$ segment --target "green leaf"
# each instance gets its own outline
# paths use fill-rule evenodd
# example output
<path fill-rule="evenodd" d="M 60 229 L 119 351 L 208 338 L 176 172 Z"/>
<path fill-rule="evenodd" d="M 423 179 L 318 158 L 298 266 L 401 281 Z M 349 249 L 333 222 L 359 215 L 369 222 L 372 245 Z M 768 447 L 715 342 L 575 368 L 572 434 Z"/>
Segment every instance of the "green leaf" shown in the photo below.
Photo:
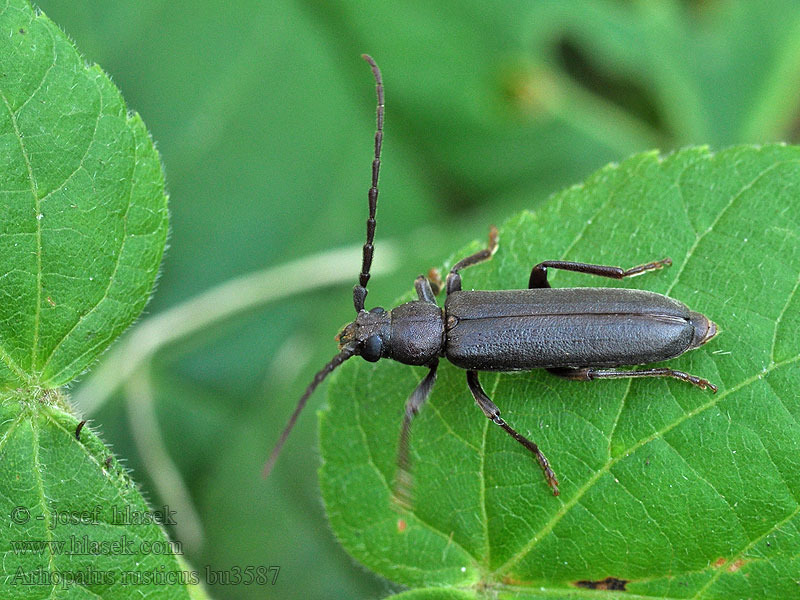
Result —
<path fill-rule="evenodd" d="M 537 211 L 518 214 L 501 228 L 499 248 L 493 260 L 464 271 L 464 289 L 524 289 L 532 266 L 544 259 L 565 259 L 629 267 L 670 255 L 673 267 L 621 282 L 562 272 L 550 273 L 554 287 L 612 286 L 648 289 L 674 297 L 717 322 L 721 333 L 707 345 L 665 364 L 707 378 L 720 386 L 716 395 L 677 381 L 654 379 L 572 382 L 541 372 L 482 374 L 482 384 L 512 426 L 538 443 L 550 460 L 561 482 L 561 496 L 553 497 L 530 453 L 485 418 L 470 396 L 463 371 L 443 363 L 432 397 L 414 422 L 411 441 L 415 499 L 412 512 L 394 513 L 390 501 L 403 403 L 426 371 L 385 361 L 373 366 L 356 358 L 343 366 L 329 388 L 329 408 L 320 416 L 321 486 L 332 528 L 348 552 L 372 570 L 403 585 L 503 592 L 558 598 L 589 588 L 623 586 L 628 593 L 609 591 L 603 597 L 712 598 L 772 598 L 796 596 L 800 570 L 800 400 L 798 396 L 800 232 L 800 149 L 793 146 L 737 147 L 715 154 L 704 148 L 690 148 L 661 159 L 657 153 L 641 154 L 595 173 L 584 183 L 556 195 Z M 482 246 L 477 243 L 455 255 L 449 264 Z"/>
<path fill-rule="evenodd" d="M 167 207 L 159 158 L 139 116 L 128 113 L 121 95 L 98 66 L 86 66 L 66 36 L 45 17 L 35 15 L 27 3 L 15 0 L 0 12 L 0 168 L 0 315 L 0 390 L 21 386 L 58 387 L 78 376 L 138 316 L 146 302 L 158 270 L 167 233 Z"/>
<path fill-rule="evenodd" d="M 172 546 L 159 524 L 177 516 L 150 511 L 135 485 L 99 438 L 76 417 L 59 387 L 81 373 L 139 315 L 151 292 L 164 249 L 168 219 L 161 163 L 140 117 L 128 112 L 121 96 L 98 66 L 87 66 L 64 34 L 49 20 L 23 0 L 10 0 L 0 11 L 0 285 L 0 513 L 6 521 L 0 536 L 0 596 L 7 598 L 130 598 L 131 594 L 175 598 L 204 597 L 198 576 L 177 559 L 181 546 Z"/>
<path fill-rule="evenodd" d="M 193 593 L 203 598 L 200 587 L 187 588 L 186 583 L 198 583 L 199 575 L 177 559 L 182 545 L 169 543 L 158 523 L 175 523 L 179 518 L 166 507 L 150 509 L 125 470 L 88 426 L 81 427 L 79 441 L 75 433 L 79 423 L 57 392 L 52 393 L 30 402 L 14 397 L 4 399 L 0 407 L 0 419 L 3 423 L 0 462 L 0 511 L 7 524 L 0 536 L 0 548 L 5 556 L 0 574 L 0 588 L 3 598 L 32 598 L 53 597 L 101 598 L 130 598 L 132 593 L 154 593 L 160 598 L 186 599 Z"/>

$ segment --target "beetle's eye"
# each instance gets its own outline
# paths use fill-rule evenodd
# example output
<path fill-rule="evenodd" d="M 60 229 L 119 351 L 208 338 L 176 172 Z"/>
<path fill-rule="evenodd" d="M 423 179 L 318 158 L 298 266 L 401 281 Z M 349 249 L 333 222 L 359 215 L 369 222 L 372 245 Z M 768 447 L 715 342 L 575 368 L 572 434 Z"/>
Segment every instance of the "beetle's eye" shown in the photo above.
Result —
<path fill-rule="evenodd" d="M 382 350 L 382 339 L 377 335 L 372 335 L 365 340 L 361 350 L 361 357 L 370 362 L 375 362 L 380 359 Z"/>

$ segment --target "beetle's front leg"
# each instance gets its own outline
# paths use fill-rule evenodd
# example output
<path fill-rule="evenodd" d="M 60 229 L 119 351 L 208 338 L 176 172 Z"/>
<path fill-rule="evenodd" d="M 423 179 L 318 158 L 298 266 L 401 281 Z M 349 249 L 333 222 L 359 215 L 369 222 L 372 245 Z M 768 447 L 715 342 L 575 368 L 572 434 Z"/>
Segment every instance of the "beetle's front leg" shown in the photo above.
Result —
<path fill-rule="evenodd" d="M 554 495 L 559 496 L 558 481 L 547 459 L 535 443 L 524 437 L 507 424 L 500 416 L 500 410 L 487 395 L 480 384 L 477 372 L 469 370 L 466 375 L 469 388 L 478 405 L 487 417 L 502 428 L 517 441 L 534 454 L 542 469 L 547 483 L 552 489 Z"/>
<path fill-rule="evenodd" d="M 410 467 L 409 450 L 410 427 L 413 419 L 427 400 L 435 383 L 438 364 L 438 360 L 431 364 L 429 372 L 424 379 L 420 382 L 406 402 L 404 412 L 404 416 L 398 448 L 397 469 L 393 493 L 393 502 L 406 510 L 411 506 L 411 490 L 413 483 Z"/>
<path fill-rule="evenodd" d="M 497 250 L 498 242 L 498 232 L 496 226 L 491 226 L 487 248 L 479 251 L 457 262 L 452 268 L 446 279 L 446 288 L 448 295 L 452 292 L 461 290 L 461 278 L 459 271 L 463 269 L 480 263 L 489 260 Z"/>
<path fill-rule="evenodd" d="M 414 285 L 416 292 L 420 301 L 432 303 L 436 304 L 435 296 L 437 292 L 433 288 L 432 290 L 431 282 L 422 275 L 421 275 L 416 278 Z"/>

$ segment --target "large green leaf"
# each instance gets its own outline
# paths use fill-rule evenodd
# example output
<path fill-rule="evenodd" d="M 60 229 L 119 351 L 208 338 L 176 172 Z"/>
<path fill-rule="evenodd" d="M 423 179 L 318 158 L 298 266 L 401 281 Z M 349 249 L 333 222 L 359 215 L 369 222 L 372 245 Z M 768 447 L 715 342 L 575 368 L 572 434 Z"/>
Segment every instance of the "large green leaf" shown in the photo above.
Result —
<path fill-rule="evenodd" d="M 53 23 L 23 0 L 10 0 L 0 7 L 0 392 L 0 513 L 5 521 L 0 536 L 0 595 L 4 598 L 124 598 L 150 594 L 163 598 L 187 598 L 201 591 L 188 587 L 199 579 L 180 562 L 158 522 L 178 518 L 167 512 L 152 513 L 131 479 L 99 438 L 76 417 L 59 387 L 82 372 L 140 314 L 152 289 L 164 248 L 168 217 L 160 159 L 138 114 L 129 114 L 120 94 L 98 66 L 87 66 L 68 39 Z"/>
<path fill-rule="evenodd" d="M 631 266 L 670 255 L 673 267 L 620 283 L 572 273 L 551 273 L 554 286 L 616 286 L 648 289 L 674 297 L 718 322 L 720 333 L 710 344 L 667 363 L 719 384 L 716 396 L 680 382 L 649 379 L 583 383 L 561 380 L 543 372 L 482 375 L 483 385 L 510 424 L 536 441 L 549 457 L 561 482 L 561 496 L 553 498 L 532 456 L 475 408 L 462 371 L 444 364 L 431 399 L 414 422 L 411 444 L 415 482 L 413 510 L 397 514 L 390 502 L 402 405 L 424 371 L 386 361 L 372 366 L 356 358 L 343 366 L 329 392 L 329 408 L 321 415 L 321 485 L 332 528 L 349 553 L 382 576 L 411 587 L 443 586 L 477 593 L 486 588 L 502 593 L 560 598 L 588 587 L 611 588 L 604 597 L 623 597 L 632 593 L 654 598 L 782 598 L 796 595 L 800 569 L 800 453 L 798 343 L 800 251 L 800 148 L 780 146 L 734 148 L 715 154 L 703 148 L 691 148 L 665 158 L 647 152 L 597 172 L 584 183 L 557 195 L 539 209 L 510 219 L 501 229 L 500 247 L 493 260 L 464 272 L 465 289 L 509 289 L 525 287 L 531 266 L 544 259 L 562 259 Z"/>
<path fill-rule="evenodd" d="M 68 382 L 84 370 L 137 317 L 148 298 L 162 257 L 167 228 L 166 197 L 159 159 L 139 115 L 128 113 L 121 95 L 98 66 L 86 66 L 67 38 L 46 17 L 36 16 L 27 4 L 16 0 L 0 12 L 3 34 L 0 38 L 0 151 L 0 264 L 0 389 L 24 385 L 54 387 Z"/>

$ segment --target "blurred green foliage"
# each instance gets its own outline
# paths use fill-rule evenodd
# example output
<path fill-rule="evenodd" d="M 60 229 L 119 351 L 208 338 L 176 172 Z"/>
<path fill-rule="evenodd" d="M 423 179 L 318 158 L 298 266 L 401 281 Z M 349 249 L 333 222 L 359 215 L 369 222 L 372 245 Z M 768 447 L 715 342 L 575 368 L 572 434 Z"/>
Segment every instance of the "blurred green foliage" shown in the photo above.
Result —
<path fill-rule="evenodd" d="M 99 63 L 113 78 L 129 105 L 141 114 L 162 152 L 171 199 L 171 238 L 159 285 L 148 311 L 154 315 L 232 277 L 334 247 L 362 243 L 374 124 L 374 85 L 359 53 L 372 53 L 385 74 L 387 110 L 376 258 L 381 263 L 381 242 L 395 240 L 404 253 L 401 266 L 390 275 L 373 278 L 369 303 L 386 305 L 410 289 L 414 277 L 521 208 L 533 208 L 549 194 L 578 181 L 603 164 L 652 147 L 666 152 L 687 144 L 709 144 L 715 149 L 734 143 L 796 140 L 800 67 L 800 6 L 790 1 L 512 1 L 406 2 L 310 1 L 168 2 L 164 0 L 49 0 L 37 4 L 73 38 L 88 60 Z M 203 547 L 187 549 L 186 557 L 195 567 L 222 570 L 236 566 L 277 564 L 283 568 L 275 588 L 213 586 L 210 593 L 218 598 L 379 597 L 395 589 L 356 566 L 331 537 L 318 497 L 315 420 L 306 414 L 269 482 L 259 479 L 260 466 L 301 391 L 316 369 L 336 351 L 331 336 L 351 317 L 350 284 L 314 291 L 231 320 L 158 353 L 155 376 L 157 417 L 169 452 L 187 483 L 205 531 Z M 120 455 L 126 458 L 156 505 L 171 500 L 153 488 L 147 465 L 137 455 L 121 394 L 92 416 Z"/>

